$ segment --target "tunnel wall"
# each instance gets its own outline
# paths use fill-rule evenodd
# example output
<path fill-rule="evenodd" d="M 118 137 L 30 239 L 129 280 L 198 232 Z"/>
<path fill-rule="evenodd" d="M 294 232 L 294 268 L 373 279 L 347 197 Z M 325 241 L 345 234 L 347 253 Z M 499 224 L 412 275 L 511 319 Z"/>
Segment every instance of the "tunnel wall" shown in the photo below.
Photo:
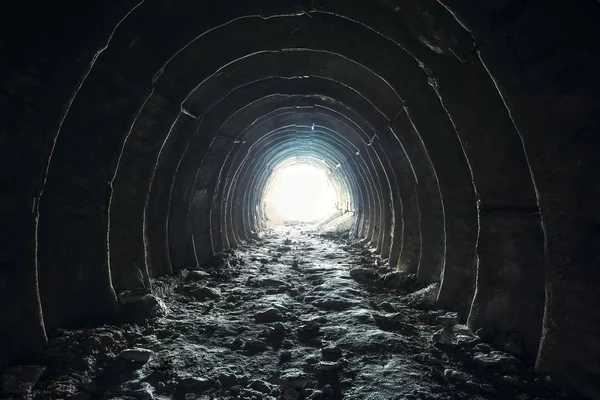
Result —
<path fill-rule="evenodd" d="M 356 211 L 359 230 L 370 243 L 402 270 L 415 273 L 422 284 L 441 280 L 438 306 L 457 310 L 473 329 L 484 326 L 523 333 L 529 353 L 537 356 L 537 370 L 562 378 L 590 397 L 600 398 L 597 382 L 599 321 L 597 289 L 598 285 L 597 138 L 600 112 L 594 89 L 600 85 L 595 24 L 600 13 L 597 1 L 585 0 L 567 5 L 557 1 L 463 3 L 455 0 L 384 2 L 248 2 L 238 5 L 148 1 L 89 4 L 40 5 L 38 17 L 15 5 L 0 46 L 3 76 L 0 92 L 2 116 L 2 217 L 5 222 L 0 263 L 0 300 L 9 305 L 0 312 L 1 367 L 17 357 L 38 352 L 54 329 L 110 319 L 119 313 L 116 291 L 148 285 L 149 278 L 189 267 L 190 256 L 205 258 L 247 236 L 255 218 L 223 236 L 224 217 L 210 219 L 210 210 L 218 206 L 239 159 L 224 153 L 232 144 L 229 139 L 218 142 L 224 122 L 245 104 L 232 105 L 226 97 L 242 86 L 249 91 L 246 104 L 260 97 L 261 79 L 307 78 L 311 85 L 305 93 L 288 84 L 287 95 L 324 94 L 337 102 L 337 109 L 374 138 L 360 147 L 365 179 L 355 186 L 363 208 Z M 265 112 L 258 107 L 224 136 L 231 138 Z M 206 186 L 208 199 L 201 212 L 192 206 L 196 189 Z M 247 193 L 247 184 L 232 186 L 233 193 Z M 196 228 L 188 221 L 198 215 Z M 233 143 L 236 152 L 247 148 Z"/>

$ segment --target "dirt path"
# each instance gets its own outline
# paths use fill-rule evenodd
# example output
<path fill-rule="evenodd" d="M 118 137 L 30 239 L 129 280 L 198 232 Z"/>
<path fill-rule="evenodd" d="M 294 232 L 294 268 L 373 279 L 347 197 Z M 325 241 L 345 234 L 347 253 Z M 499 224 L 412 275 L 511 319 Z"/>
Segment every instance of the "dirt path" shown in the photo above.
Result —
<path fill-rule="evenodd" d="M 153 308 L 160 316 L 141 323 L 60 332 L 53 340 L 45 357 L 36 362 L 49 367 L 34 391 L 35 398 L 189 399 L 499 399 L 567 398 L 564 393 L 555 393 L 544 379 L 535 376 L 530 363 L 496 350 L 459 326 L 453 326 L 455 315 L 441 311 L 421 311 L 407 306 L 400 296 L 403 292 L 402 283 L 396 282 L 387 289 L 375 289 L 374 280 L 397 279 L 399 274 L 382 275 L 389 269 L 362 247 L 324 237 L 303 227 L 284 227 L 264 233 L 261 241 L 238 249 L 225 257 L 217 268 L 190 273 L 165 300 L 167 313 L 159 302 Z M 445 332 L 435 334 L 446 324 Z"/>

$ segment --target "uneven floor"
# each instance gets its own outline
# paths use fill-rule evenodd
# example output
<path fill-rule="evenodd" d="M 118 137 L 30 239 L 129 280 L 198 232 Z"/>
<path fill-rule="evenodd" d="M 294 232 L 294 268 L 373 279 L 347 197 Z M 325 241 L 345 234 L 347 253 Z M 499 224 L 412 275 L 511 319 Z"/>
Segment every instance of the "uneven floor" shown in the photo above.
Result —
<path fill-rule="evenodd" d="M 306 227 L 281 227 L 264 233 L 261 240 L 225 254 L 213 267 L 156 282 L 156 292 L 163 293 L 164 299 L 131 295 L 126 310 L 141 320 L 96 328 L 56 332 L 44 356 L 30 362 L 43 367 L 17 367 L 4 372 L 4 397 L 18 397 L 14 392 L 39 399 L 67 398 L 80 400 L 96 398 L 123 399 L 517 399 L 567 399 L 568 394 L 553 388 L 551 380 L 536 376 L 528 356 L 514 357 L 487 344 L 460 325 L 454 325 L 456 316 L 441 310 L 421 310 L 408 306 L 415 297 L 402 295 L 415 288 L 410 279 L 392 271 L 362 246 L 312 231 Z M 41 377 L 32 391 L 28 393 L 42 371 Z M 419 292 L 426 300 L 428 292 Z"/>

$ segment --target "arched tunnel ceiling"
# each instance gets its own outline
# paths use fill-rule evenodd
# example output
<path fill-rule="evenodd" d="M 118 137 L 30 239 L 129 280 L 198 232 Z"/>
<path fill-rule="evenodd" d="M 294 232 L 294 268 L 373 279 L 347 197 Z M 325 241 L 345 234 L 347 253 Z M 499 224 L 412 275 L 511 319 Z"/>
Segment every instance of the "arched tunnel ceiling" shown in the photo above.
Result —
<path fill-rule="evenodd" d="M 597 60 L 593 55 L 593 23 L 599 7 L 591 0 L 565 10 L 558 2 L 479 2 L 471 7 L 456 1 L 279 1 L 205 4 L 191 1 L 146 0 L 109 5 L 95 19 L 96 30 L 87 37 L 67 39 L 64 52 L 32 62 L 51 71 L 39 76 L 57 102 L 39 89 L 31 90 L 32 105 L 26 112 L 7 113 L 6 121 L 18 132 L 36 132 L 7 141 L 15 150 L 6 158 L 7 170 L 21 170 L 3 210 L 9 223 L 20 227 L 6 242 L 6 275 L 19 282 L 12 290 L 25 296 L 20 312 L 4 311 L 6 326 L 18 326 L 6 338 L 13 352 L 0 359 L 1 366 L 21 351 L 33 351 L 45 342 L 45 330 L 113 316 L 119 311 L 114 289 L 127 289 L 201 261 L 254 235 L 261 224 L 255 209 L 274 163 L 304 153 L 342 167 L 334 171 L 336 181 L 347 189 L 356 212 L 356 234 L 402 270 L 415 274 L 421 283 L 441 282 L 437 305 L 459 311 L 472 329 L 492 324 L 502 331 L 520 331 L 541 372 L 564 375 L 585 393 L 599 365 L 588 345 L 598 334 L 598 321 L 579 311 L 597 307 L 593 289 L 599 282 L 594 236 L 598 218 L 593 206 L 598 184 L 589 173 L 596 164 L 596 144 L 588 133 L 600 126 L 593 88 L 598 85 Z M 552 28 L 558 20 L 570 28 L 561 35 Z M 309 151 L 298 145 L 301 135 L 309 135 Z M 82 17 L 95 10 L 94 5 L 81 6 Z M 65 34 L 55 32 L 48 42 Z M 11 103 L 15 111 L 24 101 Z M 30 118 L 38 106 L 39 118 Z"/>

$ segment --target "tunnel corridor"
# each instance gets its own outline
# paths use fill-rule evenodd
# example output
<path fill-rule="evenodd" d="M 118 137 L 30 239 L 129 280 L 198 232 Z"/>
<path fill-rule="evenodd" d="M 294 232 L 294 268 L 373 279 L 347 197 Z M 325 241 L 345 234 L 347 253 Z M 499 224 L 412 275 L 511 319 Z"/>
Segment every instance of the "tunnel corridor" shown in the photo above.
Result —
<path fill-rule="evenodd" d="M 600 398 L 600 267 L 599 162 L 600 6 L 597 1 L 516 0 L 463 2 L 454 0 L 278 0 L 253 1 L 127 0 L 108 2 L 64 1 L 5 6 L 0 41 L 0 136 L 3 224 L 0 259 L 0 369 L 3 385 L 0 397 L 67 398 L 328 398 L 384 399 L 509 398 Z M 289 165 L 311 166 L 322 172 L 336 198 L 326 220 L 282 224 L 271 211 L 269 192 L 276 173 Z M 202 356 L 209 365 L 235 361 L 249 370 L 244 379 L 194 376 Z M 261 363 L 266 364 L 275 391 L 256 388 Z M 149 356 L 151 346 L 159 346 L 150 358 L 112 370 L 115 360 Z M 252 348 L 253 341 L 272 344 L 274 336 L 295 348 Z M 75 349 L 87 351 L 84 366 L 71 359 Z M 114 393 L 116 386 L 136 381 L 138 388 Z M 286 370 L 300 369 L 303 378 L 283 379 Z M 260 321 L 262 311 L 279 315 L 276 320 Z M 187 336 L 179 354 L 168 347 Z M 62 370 L 72 382 L 58 390 Z M 249 320 L 237 327 L 238 310 Z M 302 329 L 320 333 L 305 338 Z M 115 387 L 94 387 L 100 380 Z M 297 361 L 298 346 L 306 350 Z"/>

